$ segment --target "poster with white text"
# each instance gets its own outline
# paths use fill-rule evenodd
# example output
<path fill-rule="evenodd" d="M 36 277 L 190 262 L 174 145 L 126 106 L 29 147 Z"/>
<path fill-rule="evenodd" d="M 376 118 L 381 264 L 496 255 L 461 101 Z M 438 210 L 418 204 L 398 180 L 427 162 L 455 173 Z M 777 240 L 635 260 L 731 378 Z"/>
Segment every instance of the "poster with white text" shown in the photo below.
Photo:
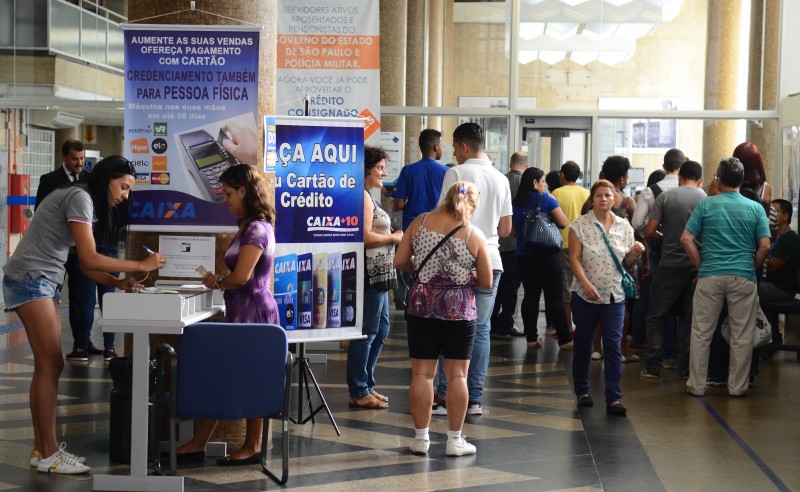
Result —
<path fill-rule="evenodd" d="M 258 85 L 259 31 L 253 27 L 161 25 L 128 25 L 124 29 L 125 49 L 125 156 L 134 163 L 137 173 L 131 207 L 133 228 L 151 230 L 220 231 L 235 227 L 235 218 L 222 203 L 222 191 L 219 176 L 229 167 L 240 163 L 256 165 L 260 150 L 258 138 Z"/>

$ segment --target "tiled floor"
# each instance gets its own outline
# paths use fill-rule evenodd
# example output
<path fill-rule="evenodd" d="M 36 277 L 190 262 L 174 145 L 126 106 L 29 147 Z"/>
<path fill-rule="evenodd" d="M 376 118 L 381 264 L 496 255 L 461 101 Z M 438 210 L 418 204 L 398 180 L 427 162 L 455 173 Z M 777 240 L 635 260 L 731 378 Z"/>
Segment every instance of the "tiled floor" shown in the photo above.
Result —
<path fill-rule="evenodd" d="M 286 488 L 294 490 L 432 490 L 455 489 L 527 491 L 562 490 L 659 491 L 739 491 L 800 490 L 800 426 L 798 420 L 800 365 L 793 354 L 780 354 L 763 363 L 756 385 L 747 398 L 729 398 L 724 390 L 710 389 L 705 398 L 686 396 L 682 381 L 666 375 L 656 382 L 639 380 L 640 363 L 625 364 L 623 380 L 624 402 L 630 411 L 627 418 L 606 416 L 603 405 L 577 411 L 570 387 L 570 352 L 558 353 L 557 343 L 547 336 L 544 349 L 527 350 L 524 338 L 493 340 L 490 372 L 487 380 L 483 416 L 467 416 L 464 432 L 479 450 L 475 457 L 445 458 L 446 421 L 444 417 L 433 417 L 431 450 L 426 458 L 412 455 L 406 449 L 413 435 L 406 396 L 410 369 L 401 314 L 392 311 L 392 334 L 379 362 L 377 373 L 380 391 L 391 398 L 390 410 L 376 411 L 348 409 L 345 376 L 346 355 L 330 353 L 326 364 L 312 364 L 343 434 L 337 436 L 326 415 L 317 417 L 317 424 L 291 425 L 291 474 Z M 0 490 L 91 491 L 91 476 L 47 476 L 27 467 L 33 437 L 26 397 L 34 364 L 22 328 L 0 335 Z M 86 456 L 95 473 L 120 473 L 127 467 L 108 464 L 110 382 L 107 366 L 98 357 L 86 365 L 67 365 L 60 382 L 59 433 L 75 453 Z M 258 466 L 220 469 L 210 458 L 204 466 L 180 468 L 188 491 L 223 490 L 262 490 L 279 488 L 261 474 Z M 602 395 L 601 362 L 593 362 L 592 381 L 595 394 Z M 68 327 L 61 342 L 66 352 L 72 343 Z"/>

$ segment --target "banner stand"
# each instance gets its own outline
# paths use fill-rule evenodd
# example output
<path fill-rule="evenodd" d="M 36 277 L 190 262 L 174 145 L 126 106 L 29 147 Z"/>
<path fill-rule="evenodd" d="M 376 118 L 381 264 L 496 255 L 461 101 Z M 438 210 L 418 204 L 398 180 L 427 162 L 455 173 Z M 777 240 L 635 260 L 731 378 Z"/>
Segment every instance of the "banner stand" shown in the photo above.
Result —
<path fill-rule="evenodd" d="M 309 359 L 305 353 L 305 343 L 298 343 L 297 346 L 298 355 L 295 360 L 295 366 L 299 369 L 298 374 L 298 398 L 297 419 L 289 417 L 291 421 L 296 424 L 304 424 L 310 421 L 315 424 L 314 416 L 324 408 L 330 419 L 332 424 L 338 436 L 342 434 L 333 416 L 329 406 L 315 377 L 309 363 Z M 309 384 L 309 376 L 321 400 L 321 404 L 316 409 L 312 409 L 311 392 Z M 304 418 L 304 412 L 306 405 L 310 413 Z M 305 405 L 304 402 L 304 392 L 305 394 Z"/>

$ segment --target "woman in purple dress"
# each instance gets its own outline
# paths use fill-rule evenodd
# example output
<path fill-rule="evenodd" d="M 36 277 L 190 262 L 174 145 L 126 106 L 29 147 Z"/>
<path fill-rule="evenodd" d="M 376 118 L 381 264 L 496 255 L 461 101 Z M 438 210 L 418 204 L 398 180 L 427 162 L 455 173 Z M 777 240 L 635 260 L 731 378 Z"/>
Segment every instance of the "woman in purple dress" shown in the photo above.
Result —
<path fill-rule="evenodd" d="M 268 203 L 265 182 L 253 166 L 242 164 L 227 169 L 220 177 L 224 196 L 223 201 L 238 218 L 239 230 L 224 254 L 223 260 L 230 273 L 225 276 L 216 276 L 208 272 L 202 280 L 206 287 L 223 290 L 226 309 L 225 321 L 235 323 L 279 323 L 278 308 L 270 289 L 275 246 L 273 223 L 275 215 L 274 207 Z M 240 449 L 216 461 L 220 466 L 234 466 L 260 463 L 260 455 L 263 421 L 260 417 L 247 419 L 245 442 Z M 191 440 L 178 449 L 177 462 L 205 462 L 205 447 L 217 424 L 217 420 L 196 420 L 194 434 Z"/>

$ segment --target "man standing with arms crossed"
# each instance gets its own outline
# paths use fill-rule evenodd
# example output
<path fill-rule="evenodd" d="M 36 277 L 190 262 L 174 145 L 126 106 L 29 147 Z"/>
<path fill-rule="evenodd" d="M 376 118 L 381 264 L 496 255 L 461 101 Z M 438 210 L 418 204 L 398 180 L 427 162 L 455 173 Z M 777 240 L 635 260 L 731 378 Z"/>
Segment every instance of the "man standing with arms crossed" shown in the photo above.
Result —
<path fill-rule="evenodd" d="M 589 190 L 576 184 L 582 173 L 578 164 L 573 161 L 567 161 L 561 166 L 560 176 L 562 186 L 551 192 L 559 203 L 561 209 L 570 223 L 581 215 L 581 210 L 590 194 Z M 562 298 L 566 315 L 568 329 L 572 330 L 572 319 L 570 302 L 571 296 L 570 290 L 573 278 L 572 271 L 570 265 L 568 244 L 569 226 L 561 230 L 563 241 L 561 255 L 561 261 L 563 273 Z"/>
<path fill-rule="evenodd" d="M 516 250 L 516 241 L 514 237 L 509 236 L 499 239 L 499 250 L 503 267 L 503 274 L 499 281 L 495 303 L 491 318 L 491 334 L 501 336 L 525 336 L 525 333 L 514 324 L 514 316 L 516 309 L 519 288 L 521 284 L 521 278 L 517 261 Z M 527 152 L 516 152 L 511 156 L 509 164 L 510 171 L 505 175 L 509 182 L 512 199 L 516 195 L 521 179 L 522 173 L 527 167 Z"/>
<path fill-rule="evenodd" d="M 405 231 L 411 223 L 419 214 L 427 212 L 435 208 L 442 188 L 442 183 L 448 168 L 444 165 L 436 162 L 442 158 L 441 134 L 438 130 L 426 129 L 419 134 L 419 145 L 422 156 L 421 160 L 403 167 L 397 180 L 392 194 L 395 210 L 403 210 L 402 230 Z M 403 311 L 406 307 L 408 288 L 411 280 L 410 273 L 403 270 L 397 270 L 397 286 L 394 290 L 395 308 Z"/>
<path fill-rule="evenodd" d="M 681 236 L 681 244 L 699 273 L 693 299 L 693 315 L 690 354 L 690 372 L 685 391 L 696 396 L 704 396 L 706 388 L 710 344 L 723 303 L 727 302 L 731 334 L 728 391 L 731 396 L 745 396 L 748 390 L 755 327 L 757 298 L 756 271 L 763 263 L 770 249 L 770 233 L 767 216 L 762 205 L 741 195 L 739 189 L 744 177 L 744 167 L 737 158 L 729 157 L 720 162 L 715 176 L 720 194 L 706 198 L 696 206 Z M 695 239 L 702 241 L 702 258 L 696 243 Z"/>
<path fill-rule="evenodd" d="M 452 185 L 459 181 L 469 181 L 476 185 L 480 193 L 480 204 L 470 222 L 485 234 L 493 270 L 493 281 L 491 289 L 475 289 L 477 311 L 476 330 L 467 380 L 469 394 L 468 415 L 482 415 L 481 405 L 484 382 L 489 362 L 490 344 L 490 320 L 500 277 L 503 270 L 499 249 L 499 238 L 508 236 L 511 232 L 513 211 L 511 193 L 508 179 L 494 167 L 483 151 L 485 136 L 482 127 L 475 123 L 465 123 L 458 126 L 453 133 L 454 155 L 459 165 L 450 168 L 445 175 L 440 198 L 440 203 L 444 201 L 447 192 Z M 433 414 L 446 415 L 444 404 L 446 400 L 447 381 L 444 376 L 443 361 L 440 356 L 439 365 L 439 383 L 436 389 Z"/>

